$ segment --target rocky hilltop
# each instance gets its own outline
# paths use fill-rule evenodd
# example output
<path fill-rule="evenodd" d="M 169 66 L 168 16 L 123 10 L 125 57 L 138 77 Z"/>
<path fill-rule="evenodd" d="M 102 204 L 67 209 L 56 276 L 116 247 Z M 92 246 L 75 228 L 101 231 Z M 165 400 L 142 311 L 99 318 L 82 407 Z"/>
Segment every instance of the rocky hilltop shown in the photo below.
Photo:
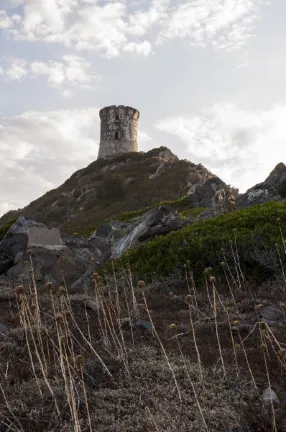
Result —
<path fill-rule="evenodd" d="M 213 195 L 217 189 L 226 186 L 224 182 L 200 164 L 197 165 L 187 160 L 180 160 L 168 149 L 163 147 L 146 152 L 130 153 L 107 159 L 98 159 L 85 168 L 76 172 L 59 187 L 48 192 L 22 209 L 8 213 L 0 218 L 0 226 L 8 221 L 21 215 L 45 224 L 50 227 L 56 227 L 68 233 L 88 234 L 107 219 L 115 218 L 124 212 L 139 210 L 166 200 L 176 200 L 191 193 L 193 197 L 194 206 L 209 206 Z M 202 190 L 202 185 L 208 182 Z"/>
<path fill-rule="evenodd" d="M 286 430 L 286 401 L 285 380 L 286 358 L 286 300 L 285 289 L 286 249 L 286 166 L 279 163 L 265 180 L 236 197 L 235 208 L 219 205 L 233 193 L 225 183 L 202 166 L 179 160 L 168 149 L 160 148 L 144 154 L 130 154 L 107 160 L 99 160 L 76 173 L 61 186 L 38 199 L 22 210 L 8 213 L 1 219 L 0 238 L 0 368 L 2 372 L 0 406 L 0 431 L 47 432 L 83 431 L 146 432 L 162 431 L 233 432 L 282 432 Z M 86 235 L 74 235 L 74 230 Z"/>

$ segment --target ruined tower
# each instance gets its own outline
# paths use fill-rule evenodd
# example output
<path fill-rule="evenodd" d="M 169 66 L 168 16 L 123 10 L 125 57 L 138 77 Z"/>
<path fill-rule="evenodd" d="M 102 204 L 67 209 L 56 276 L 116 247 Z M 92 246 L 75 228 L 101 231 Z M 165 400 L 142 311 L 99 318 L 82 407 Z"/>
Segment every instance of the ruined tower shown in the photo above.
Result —
<path fill-rule="evenodd" d="M 117 106 L 113 105 L 113 106 L 104 107 L 99 113 L 101 121 L 100 144 L 98 158 L 102 158 L 128 152 L 138 152 L 138 122 L 140 114 L 138 110 L 131 107 L 121 105 Z"/>

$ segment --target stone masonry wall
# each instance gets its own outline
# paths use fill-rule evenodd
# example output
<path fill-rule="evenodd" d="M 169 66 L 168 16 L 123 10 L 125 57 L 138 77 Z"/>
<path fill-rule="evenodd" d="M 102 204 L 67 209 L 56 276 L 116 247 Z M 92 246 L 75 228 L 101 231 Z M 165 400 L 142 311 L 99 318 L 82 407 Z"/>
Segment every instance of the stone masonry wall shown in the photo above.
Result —
<path fill-rule="evenodd" d="M 138 152 L 138 122 L 140 114 L 139 111 L 131 107 L 121 105 L 119 106 L 111 106 L 103 108 L 99 113 L 101 121 L 100 146 L 98 156 L 98 158 L 103 158 L 117 154 L 128 152 Z"/>

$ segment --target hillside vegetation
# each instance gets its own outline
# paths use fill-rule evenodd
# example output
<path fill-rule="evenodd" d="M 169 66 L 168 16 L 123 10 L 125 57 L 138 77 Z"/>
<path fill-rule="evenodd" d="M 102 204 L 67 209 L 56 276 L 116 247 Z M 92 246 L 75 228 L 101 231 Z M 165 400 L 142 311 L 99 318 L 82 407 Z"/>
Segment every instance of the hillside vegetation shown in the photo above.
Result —
<path fill-rule="evenodd" d="M 181 268 L 188 261 L 197 279 L 201 278 L 204 268 L 210 265 L 215 266 L 219 274 L 223 273 L 220 264 L 225 259 L 224 254 L 233 259 L 236 247 L 241 255 L 241 266 L 245 270 L 247 266 L 248 274 L 255 277 L 271 274 L 279 265 L 279 256 L 275 245 L 279 243 L 278 249 L 284 260 L 283 227 L 286 235 L 286 203 L 271 202 L 254 206 L 247 209 L 221 215 L 215 218 L 202 221 L 198 220 L 189 226 L 185 227 L 178 231 L 169 233 L 165 236 L 160 236 L 123 254 L 119 260 L 115 262 L 115 267 L 119 268 L 128 262 L 136 276 L 150 281 L 153 277 L 167 276 L 177 268 Z M 275 222 L 278 217 L 280 222 Z M 220 249 L 224 247 L 224 252 Z"/>
<path fill-rule="evenodd" d="M 180 160 L 163 146 L 145 153 L 127 153 L 108 160 L 100 159 L 93 162 L 87 167 L 76 172 L 59 187 L 48 192 L 21 210 L 10 212 L 0 218 L 0 225 L 6 223 L 12 218 L 22 215 L 52 227 L 57 227 L 66 232 L 71 234 L 75 232 L 86 234 L 109 218 L 115 218 L 122 213 L 140 210 L 166 200 L 170 201 L 177 200 L 187 195 L 190 188 L 194 185 L 209 178 L 217 178 L 201 165 L 197 165 L 185 160 Z"/>

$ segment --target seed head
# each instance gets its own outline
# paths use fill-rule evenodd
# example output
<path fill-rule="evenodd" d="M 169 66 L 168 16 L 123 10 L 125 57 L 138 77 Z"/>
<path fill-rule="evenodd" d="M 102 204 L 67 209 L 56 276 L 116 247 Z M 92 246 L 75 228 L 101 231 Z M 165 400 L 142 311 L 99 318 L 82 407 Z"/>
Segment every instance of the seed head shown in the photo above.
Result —
<path fill-rule="evenodd" d="M 286 348 L 282 348 L 277 352 L 279 353 L 277 353 L 280 358 L 285 359 L 286 357 Z"/>
<path fill-rule="evenodd" d="M 175 296 L 174 295 L 174 294 L 171 290 L 169 293 L 170 298 L 171 297 Z"/>
<path fill-rule="evenodd" d="M 225 262 L 223 260 L 221 263 L 221 266 L 225 266 Z"/>
<path fill-rule="evenodd" d="M 235 233 L 237 230 L 237 228 L 233 228 L 232 231 L 233 232 Z"/>
<path fill-rule="evenodd" d="M 210 276 L 209 281 L 211 283 L 215 283 L 216 281 L 216 280 L 215 276 Z"/>
<path fill-rule="evenodd" d="M 59 286 L 58 290 L 58 294 L 59 296 L 63 296 L 66 295 L 66 290 L 64 286 Z"/>
<path fill-rule="evenodd" d="M 259 309 L 263 308 L 263 303 L 262 305 L 261 303 L 257 305 L 257 309 Z"/>
<path fill-rule="evenodd" d="M 204 273 L 207 274 L 211 273 L 212 269 L 211 267 L 207 267 L 206 269 L 205 267 Z"/>
<path fill-rule="evenodd" d="M 53 286 L 52 282 L 47 282 L 46 287 L 50 292 L 53 288 Z"/>
<path fill-rule="evenodd" d="M 58 312 L 55 316 L 56 321 L 59 322 L 63 321 L 63 315 L 59 313 Z"/>
<path fill-rule="evenodd" d="M 185 300 L 188 304 L 192 303 L 192 297 L 189 293 L 185 298 Z"/>
<path fill-rule="evenodd" d="M 239 326 L 239 324 L 240 324 L 238 320 L 236 320 L 233 322 L 233 326 Z"/>
<path fill-rule="evenodd" d="M 263 342 L 260 346 L 260 349 L 264 352 L 268 351 L 267 350 L 267 345 L 264 343 Z"/>
<path fill-rule="evenodd" d="M 280 303 L 280 307 L 283 309 L 286 309 L 286 304 L 284 303 Z"/>
<path fill-rule="evenodd" d="M 143 280 L 139 280 L 141 281 L 138 281 L 137 286 L 139 289 L 144 289 L 146 285 L 145 286 L 145 282 Z"/>
<path fill-rule="evenodd" d="M 65 313 L 66 319 L 72 318 L 71 317 L 71 312 L 70 311 L 66 311 Z"/>
<path fill-rule="evenodd" d="M 276 223 L 280 224 L 281 220 L 281 218 L 276 218 Z"/>
<path fill-rule="evenodd" d="M 260 321 L 257 323 L 259 327 L 263 329 L 264 328 L 266 327 L 266 323 L 262 321 Z"/>
<path fill-rule="evenodd" d="M 91 263 L 94 263 L 95 262 L 95 258 L 93 257 L 91 257 L 90 260 Z"/>
<path fill-rule="evenodd" d="M 82 366 L 84 362 L 84 356 L 82 355 L 78 355 L 75 360 L 77 365 L 80 367 L 82 367 Z"/>
<path fill-rule="evenodd" d="M 17 285 L 16 288 L 16 295 L 21 296 L 19 295 L 24 294 L 24 286 L 22 285 Z"/>
<path fill-rule="evenodd" d="M 171 323 L 173 324 L 170 324 L 169 329 L 172 330 L 177 328 L 177 325 L 175 323 Z"/>
<path fill-rule="evenodd" d="M 275 247 L 278 248 L 279 247 L 278 243 L 275 243 Z"/>
<path fill-rule="evenodd" d="M 32 255 L 32 250 L 30 248 L 28 251 L 27 249 L 27 254 L 30 255 Z"/>

